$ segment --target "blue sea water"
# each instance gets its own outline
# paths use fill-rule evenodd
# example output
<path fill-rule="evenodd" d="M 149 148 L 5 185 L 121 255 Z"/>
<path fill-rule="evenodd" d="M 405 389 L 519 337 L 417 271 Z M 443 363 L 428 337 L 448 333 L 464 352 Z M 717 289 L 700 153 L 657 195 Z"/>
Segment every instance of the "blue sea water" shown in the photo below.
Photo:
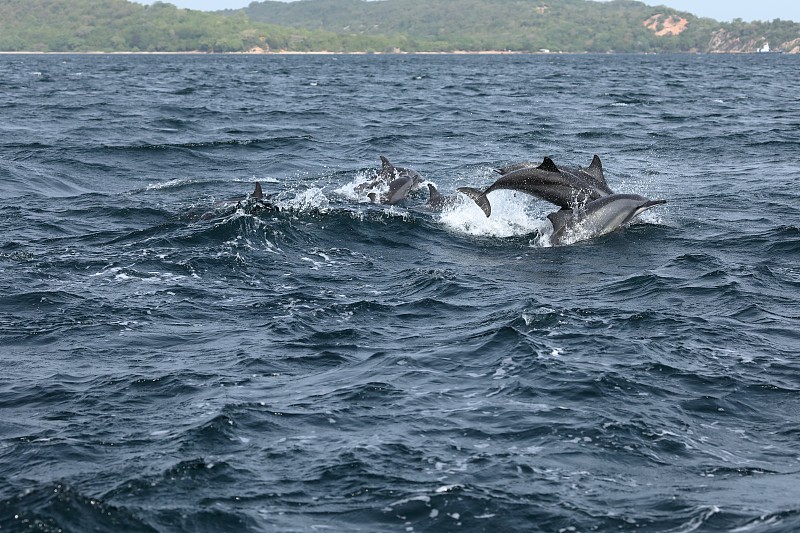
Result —
<path fill-rule="evenodd" d="M 542 531 L 787 532 L 800 530 L 800 84 L 798 57 L 785 55 L 575 56 L 161 56 L 5 55 L 0 64 L 0 531 Z M 668 200 L 614 233 L 553 247 L 548 243 L 550 204 L 524 194 L 494 191 L 490 219 L 465 197 L 441 214 L 425 209 L 426 188 L 396 207 L 371 204 L 355 187 L 379 168 L 379 155 L 418 171 L 446 195 L 463 186 L 486 187 L 497 178 L 494 167 L 549 156 L 561 165 L 586 165 L 598 153 L 612 190 Z M 241 202 L 259 181 L 279 209 L 258 211 Z"/>

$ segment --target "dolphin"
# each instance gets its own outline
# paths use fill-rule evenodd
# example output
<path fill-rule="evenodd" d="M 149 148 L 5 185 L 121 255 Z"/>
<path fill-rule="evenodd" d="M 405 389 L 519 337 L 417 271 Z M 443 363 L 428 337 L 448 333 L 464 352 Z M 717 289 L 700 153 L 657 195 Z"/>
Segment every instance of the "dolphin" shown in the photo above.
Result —
<path fill-rule="evenodd" d="M 501 175 L 505 175 L 515 171 L 527 168 L 534 168 L 538 166 L 538 164 L 533 162 L 527 161 L 493 169 L 493 171 Z"/>
<path fill-rule="evenodd" d="M 261 184 L 257 180 L 253 193 L 243 200 L 238 202 L 237 207 L 238 208 L 246 209 L 250 214 L 256 214 L 263 211 L 276 211 L 280 209 L 278 207 L 272 200 L 273 195 L 264 195 Z"/>
<path fill-rule="evenodd" d="M 409 192 L 422 182 L 422 177 L 416 173 L 412 176 L 405 176 L 397 177 L 389 183 L 389 189 L 387 193 L 380 196 L 380 203 L 390 205 L 394 205 L 405 199 Z M 372 192 L 367 195 L 374 204 L 378 199 L 376 192 Z"/>
<path fill-rule="evenodd" d="M 416 171 L 412 169 L 401 167 L 395 167 L 385 156 L 381 155 L 380 157 L 382 164 L 381 169 L 376 177 L 371 181 L 359 184 L 355 189 L 358 191 L 369 189 L 373 189 L 377 187 L 388 185 L 395 179 L 405 177 L 418 178 L 417 184 L 424 181 L 421 175 Z"/>
<path fill-rule="evenodd" d="M 575 175 L 581 179 L 596 182 L 598 189 L 602 190 L 608 194 L 612 194 L 611 190 L 608 186 L 604 177 L 602 163 L 598 155 L 595 154 L 588 168 L 578 167 L 559 167 L 559 172 Z M 523 162 L 495 169 L 493 170 L 501 175 L 505 175 L 518 170 L 537 167 L 536 163 L 528 162 Z"/>
<path fill-rule="evenodd" d="M 426 205 L 428 208 L 434 211 L 442 211 L 456 204 L 459 200 L 458 195 L 446 196 L 441 194 L 431 182 L 427 184 L 430 193 L 430 197 Z"/>
<path fill-rule="evenodd" d="M 514 190 L 533 195 L 559 206 L 564 210 L 612 194 L 603 177 L 602 182 L 596 175 L 602 176 L 602 167 L 599 172 L 592 170 L 592 174 L 585 171 L 562 171 L 549 157 L 545 157 L 542 163 L 536 167 L 524 167 L 505 174 L 494 183 L 483 191 L 468 187 L 462 187 L 457 190 L 473 199 L 489 218 L 491 214 L 491 206 L 487 197 L 490 192 L 502 189 Z"/>
<path fill-rule="evenodd" d="M 564 209 L 551 213 L 547 217 L 553 225 L 553 232 L 550 238 L 551 245 L 562 244 L 568 236 L 573 235 L 577 231 L 586 231 L 588 234 L 587 238 L 603 235 L 615 230 L 646 210 L 656 205 L 665 204 L 667 200 L 652 200 L 636 194 L 611 194 L 589 202 L 584 207 L 576 209 Z"/>

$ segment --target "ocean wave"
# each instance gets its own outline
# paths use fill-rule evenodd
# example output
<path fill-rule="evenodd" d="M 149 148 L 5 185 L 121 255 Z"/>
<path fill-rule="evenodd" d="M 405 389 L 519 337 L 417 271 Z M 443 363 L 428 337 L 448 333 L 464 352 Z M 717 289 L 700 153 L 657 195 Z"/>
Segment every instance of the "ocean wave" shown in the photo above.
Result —
<path fill-rule="evenodd" d="M 0 524 L 9 529 L 24 531 L 40 531 L 79 530 L 87 528 L 98 530 L 157 531 L 148 522 L 126 508 L 112 504 L 102 498 L 85 494 L 72 485 L 62 481 L 53 481 L 48 483 L 39 483 L 21 490 L 17 495 L 5 498 L 0 504 Z"/>

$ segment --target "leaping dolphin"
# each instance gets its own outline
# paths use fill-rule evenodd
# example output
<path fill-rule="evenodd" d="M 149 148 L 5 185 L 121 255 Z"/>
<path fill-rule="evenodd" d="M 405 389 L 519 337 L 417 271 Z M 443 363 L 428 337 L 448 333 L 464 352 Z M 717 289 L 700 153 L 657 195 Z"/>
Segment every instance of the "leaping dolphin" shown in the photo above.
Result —
<path fill-rule="evenodd" d="M 496 190 L 505 189 L 520 191 L 540 198 L 566 209 L 609 195 L 611 192 L 602 176 L 602 167 L 590 173 L 586 171 L 562 171 L 549 157 L 545 157 L 542 163 L 536 167 L 523 167 L 505 174 L 493 184 L 483 191 L 468 187 L 462 187 L 457 190 L 472 198 L 488 217 L 491 215 L 491 206 L 487 197 L 489 193 Z"/>
<path fill-rule="evenodd" d="M 558 167 L 559 172 L 576 175 L 581 179 L 594 182 L 599 190 L 605 191 L 608 195 L 614 193 L 608 186 L 604 177 L 602 163 L 598 155 L 595 154 L 588 168 L 578 167 Z M 501 175 L 505 175 L 518 170 L 537 167 L 536 163 L 528 162 L 523 162 L 495 169 L 493 170 Z"/>
<path fill-rule="evenodd" d="M 547 217 L 553 225 L 553 232 L 550 238 L 551 244 L 555 245 L 562 244 L 568 236 L 574 235 L 578 232 L 586 232 L 586 238 L 598 236 L 611 232 L 623 225 L 639 214 L 653 206 L 666 203 L 666 200 L 652 200 L 636 194 L 611 194 L 589 202 L 584 207 L 573 210 L 565 209 L 551 213 Z"/>
<path fill-rule="evenodd" d="M 408 177 L 419 179 L 414 183 L 420 183 L 424 181 L 421 175 L 416 171 L 412 169 L 401 167 L 395 167 L 385 156 L 381 155 L 380 157 L 382 164 L 381 169 L 376 177 L 371 181 L 360 184 L 356 187 L 356 191 L 362 191 L 368 189 L 373 189 L 380 186 L 390 185 L 392 181 L 398 178 Z"/>
<path fill-rule="evenodd" d="M 418 174 L 412 177 L 408 176 L 398 177 L 390 182 L 388 192 L 384 195 L 380 195 L 380 203 L 390 205 L 394 205 L 405 199 L 409 192 L 422 182 L 422 178 Z M 367 195 L 374 204 L 378 199 L 376 192 L 372 192 Z"/>
<path fill-rule="evenodd" d="M 388 184 L 389 189 L 387 193 L 380 196 L 374 192 L 370 192 L 368 196 L 373 203 L 376 203 L 379 199 L 382 204 L 394 205 L 404 200 L 408 193 L 417 188 L 424 180 L 418 172 L 411 169 L 400 167 L 394 167 L 385 156 L 380 156 L 382 163 L 382 168 L 380 173 L 376 179 L 370 183 L 360 185 L 357 189 L 361 190 L 364 188 L 374 188 L 378 186 Z"/>

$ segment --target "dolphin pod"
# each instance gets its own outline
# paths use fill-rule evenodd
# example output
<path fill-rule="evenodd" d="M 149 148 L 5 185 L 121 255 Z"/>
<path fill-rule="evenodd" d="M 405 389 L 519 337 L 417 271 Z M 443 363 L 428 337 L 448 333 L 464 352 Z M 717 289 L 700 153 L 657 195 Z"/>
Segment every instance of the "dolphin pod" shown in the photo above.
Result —
<path fill-rule="evenodd" d="M 605 181 L 599 156 L 595 156 L 592 163 L 588 169 L 576 168 L 559 168 L 549 157 L 545 157 L 540 165 L 533 167 L 526 163 L 515 165 L 496 170 L 503 176 L 483 191 L 468 187 L 462 187 L 458 190 L 473 199 L 489 218 L 491 214 L 491 206 L 487 196 L 492 191 L 504 189 L 525 192 L 566 209 L 606 196 L 612 193 Z"/>
<path fill-rule="evenodd" d="M 636 194 L 615 194 L 606 182 L 601 161 L 598 155 L 594 155 L 589 167 L 558 167 L 549 157 L 545 157 L 542 163 L 537 166 L 527 161 L 494 170 L 502 176 L 483 191 L 465 186 L 458 190 L 473 199 L 489 218 L 491 214 L 491 205 L 487 197 L 490 192 L 503 189 L 513 190 L 530 194 L 559 206 L 561 210 L 547 216 L 554 228 L 549 242 L 554 245 L 563 244 L 570 236 L 588 238 L 608 233 L 627 223 L 634 217 L 653 206 L 666 203 L 666 200 L 652 200 Z"/>
<path fill-rule="evenodd" d="M 549 240 L 552 245 L 564 244 L 572 240 L 591 238 L 612 232 L 649 208 L 666 203 L 666 200 L 654 200 L 635 194 L 614 193 L 606 182 L 600 157 L 595 155 L 588 167 L 557 166 L 548 156 L 539 165 L 529 162 L 518 163 L 494 170 L 502 176 L 484 190 L 468 187 L 461 187 L 456 190 L 474 200 L 488 218 L 492 211 L 488 196 L 491 192 L 504 189 L 526 193 L 554 204 L 562 208 L 546 216 L 554 228 Z M 380 156 L 382 167 L 371 181 L 354 186 L 356 191 L 375 189 L 367 194 L 371 202 L 394 206 L 401 202 L 425 181 L 417 171 L 402 167 L 395 167 L 385 156 Z M 460 202 L 458 195 L 448 196 L 442 195 L 432 183 L 427 183 L 430 196 L 425 208 L 435 211 L 442 211 Z M 259 182 L 250 197 L 260 211 L 275 209 L 270 197 L 264 195 Z"/>

